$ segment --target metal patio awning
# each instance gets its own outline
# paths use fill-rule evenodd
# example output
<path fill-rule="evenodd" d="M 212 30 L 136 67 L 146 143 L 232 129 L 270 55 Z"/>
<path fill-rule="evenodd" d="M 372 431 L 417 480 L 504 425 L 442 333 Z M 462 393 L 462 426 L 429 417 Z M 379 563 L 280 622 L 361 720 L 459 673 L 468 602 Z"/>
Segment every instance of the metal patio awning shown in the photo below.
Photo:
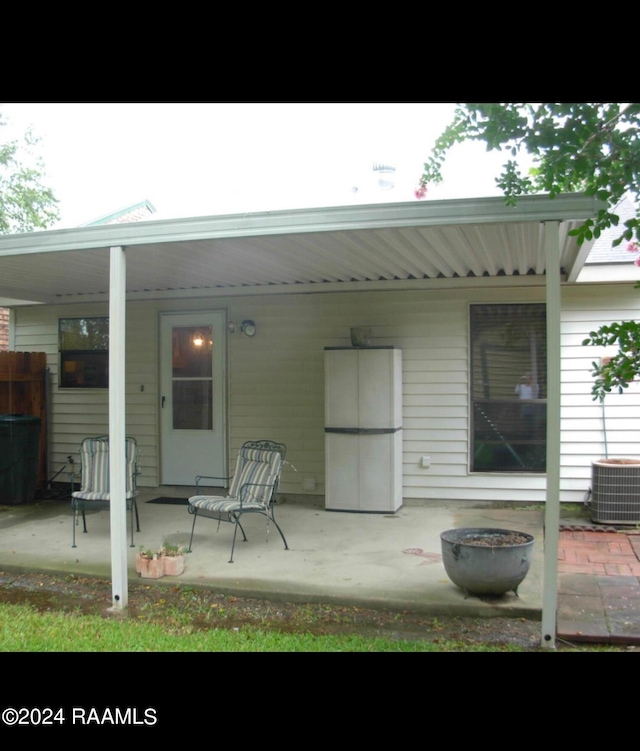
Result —
<path fill-rule="evenodd" d="M 0 297 L 52 303 L 107 300 L 109 285 L 109 247 L 118 246 L 127 249 L 127 296 L 141 296 L 160 293 L 219 294 L 240 290 L 262 292 L 275 287 L 282 291 L 331 291 L 365 283 L 416 282 L 428 280 L 490 277 L 540 276 L 546 273 L 543 222 L 559 221 L 561 238 L 560 259 L 562 279 L 574 281 L 585 259 L 587 248 L 580 249 L 569 232 L 602 207 L 595 199 L 576 194 L 555 197 L 535 196 L 520 199 L 516 207 L 506 206 L 502 198 L 383 204 L 165 220 L 53 230 L 0 237 Z"/>
<path fill-rule="evenodd" d="M 109 302 L 110 338 L 109 436 L 113 445 L 123 445 L 125 437 L 125 324 L 127 299 L 164 295 L 322 291 L 338 291 L 379 284 L 387 289 L 438 282 L 503 277 L 544 279 L 547 309 L 547 373 L 548 377 L 547 474 L 542 644 L 551 647 L 555 644 L 560 462 L 560 321 L 562 281 L 575 281 L 590 248 L 578 246 L 570 232 L 586 219 L 593 218 L 604 205 L 580 194 L 555 197 L 536 196 L 519 199 L 517 207 L 508 207 L 501 198 L 343 207 L 98 226 L 0 237 L 0 296 L 38 302 L 74 302 L 104 300 Z M 117 610 L 127 606 L 125 471 L 123 457 L 116 451 L 110 469 L 110 484 L 115 502 L 111 504 L 113 604 Z"/>

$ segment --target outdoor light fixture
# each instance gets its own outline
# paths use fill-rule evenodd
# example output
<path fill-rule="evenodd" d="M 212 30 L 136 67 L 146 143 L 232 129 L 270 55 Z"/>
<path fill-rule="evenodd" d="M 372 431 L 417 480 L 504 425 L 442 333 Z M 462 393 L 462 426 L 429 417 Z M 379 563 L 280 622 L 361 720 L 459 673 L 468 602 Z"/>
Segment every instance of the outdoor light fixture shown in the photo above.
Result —
<path fill-rule="evenodd" d="M 227 330 L 229 334 L 234 334 L 238 330 L 248 337 L 253 337 L 256 332 L 256 326 L 254 320 L 247 319 L 242 321 L 238 326 L 234 321 L 229 321 L 227 325 Z"/>
<path fill-rule="evenodd" d="M 245 336 L 252 337 L 256 334 L 256 328 L 255 324 L 253 320 L 244 320 L 240 325 L 240 330 Z"/>

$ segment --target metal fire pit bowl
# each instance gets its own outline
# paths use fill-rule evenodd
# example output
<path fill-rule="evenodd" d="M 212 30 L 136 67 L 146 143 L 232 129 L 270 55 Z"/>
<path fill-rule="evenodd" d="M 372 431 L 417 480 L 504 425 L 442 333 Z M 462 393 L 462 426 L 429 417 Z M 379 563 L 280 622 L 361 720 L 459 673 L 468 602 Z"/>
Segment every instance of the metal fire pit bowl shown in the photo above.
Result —
<path fill-rule="evenodd" d="M 488 528 L 459 528 L 446 531 L 440 534 L 444 567 L 451 581 L 468 594 L 481 595 L 501 595 L 512 590 L 518 596 L 517 589 L 528 573 L 533 551 L 534 537 L 529 534 L 512 530 Z"/>

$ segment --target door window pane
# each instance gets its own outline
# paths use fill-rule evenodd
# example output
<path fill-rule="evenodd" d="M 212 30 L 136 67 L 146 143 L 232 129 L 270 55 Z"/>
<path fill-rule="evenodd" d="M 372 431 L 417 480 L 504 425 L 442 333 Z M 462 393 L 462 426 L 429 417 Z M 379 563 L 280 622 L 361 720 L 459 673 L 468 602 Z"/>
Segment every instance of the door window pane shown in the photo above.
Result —
<path fill-rule="evenodd" d="M 173 428 L 179 430 L 212 430 L 213 426 L 212 393 L 212 380 L 207 381 L 173 381 Z"/>
<path fill-rule="evenodd" d="M 213 406 L 212 402 L 213 390 L 213 332 L 211 326 L 185 326 L 172 328 L 172 370 L 173 428 L 177 430 L 213 430 Z"/>
<path fill-rule="evenodd" d="M 546 308 L 544 304 L 471 305 L 471 389 L 472 423 L 471 470 L 475 472 L 546 472 Z"/>
<path fill-rule="evenodd" d="M 197 377 L 212 377 L 212 329 L 210 325 L 202 327 L 174 327 L 172 337 L 172 372 L 174 378 Z"/>

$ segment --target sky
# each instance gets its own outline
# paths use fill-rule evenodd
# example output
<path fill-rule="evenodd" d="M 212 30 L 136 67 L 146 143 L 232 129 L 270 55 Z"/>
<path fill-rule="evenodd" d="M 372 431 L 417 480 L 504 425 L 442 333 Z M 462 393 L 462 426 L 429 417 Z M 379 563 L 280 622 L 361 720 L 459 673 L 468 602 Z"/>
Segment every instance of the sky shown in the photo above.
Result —
<path fill-rule="evenodd" d="M 147 199 L 156 208 L 155 219 L 415 200 L 414 192 L 433 143 L 452 118 L 454 103 L 268 103 L 234 102 L 148 103 L 22 102 L 0 104 L 0 113 L 9 125 L 0 132 L 1 139 L 21 138 L 29 126 L 40 139 L 37 150 L 45 165 L 44 185 L 51 188 L 59 202 L 60 220 L 54 228 L 76 227 Z M 444 182 L 429 188 L 426 200 L 502 195 L 494 181 L 507 157 L 499 152 L 487 153 L 482 143 L 465 143 L 453 148 L 443 170 Z M 395 184 L 392 189 L 380 190 L 373 164 L 386 164 L 395 167 Z"/>

